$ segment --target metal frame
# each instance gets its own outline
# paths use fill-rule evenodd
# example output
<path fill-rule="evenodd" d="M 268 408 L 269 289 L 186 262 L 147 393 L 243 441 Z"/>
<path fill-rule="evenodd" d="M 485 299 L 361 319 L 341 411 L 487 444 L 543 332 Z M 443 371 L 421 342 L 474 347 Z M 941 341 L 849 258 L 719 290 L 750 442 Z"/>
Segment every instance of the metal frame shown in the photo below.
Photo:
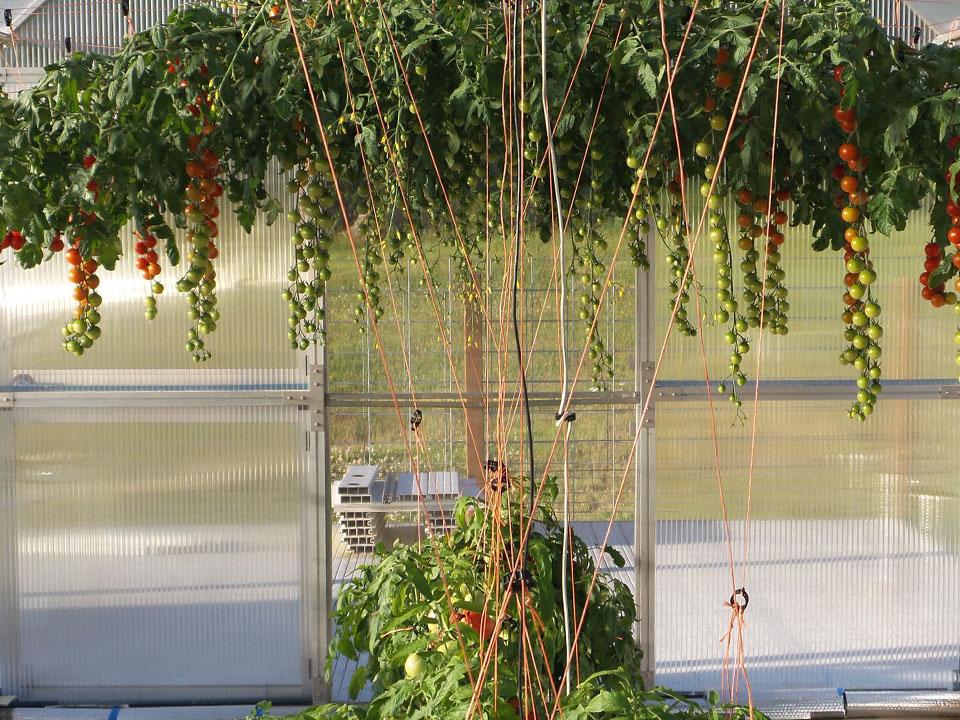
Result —
<path fill-rule="evenodd" d="M 646 686 L 651 687 L 655 684 L 655 641 L 656 458 L 655 401 L 657 394 L 653 393 L 645 418 L 643 413 L 644 405 L 654 379 L 654 363 L 656 347 L 655 309 L 656 305 L 655 280 L 651 272 L 637 268 L 636 273 L 635 359 L 634 364 L 636 405 L 635 420 L 638 435 L 634 465 L 635 473 L 635 509 L 634 513 L 636 638 L 643 656 L 641 660 L 641 675 Z M 655 259 L 656 237 L 652 232 L 647 238 L 648 258 L 652 265 Z"/>
<path fill-rule="evenodd" d="M 191 408 L 214 413 L 225 408 L 294 407 L 300 409 L 300 450 L 308 455 L 301 483 L 302 612 L 304 635 L 302 639 L 303 667 L 299 689 L 294 686 L 209 686 L 188 688 L 191 698 L 200 703 L 266 697 L 283 701 L 295 701 L 308 698 L 317 703 L 329 701 L 330 689 L 323 672 L 329 644 L 332 603 L 331 503 L 329 491 L 326 392 L 326 350 L 322 346 L 304 357 L 304 387 L 281 390 L 130 390 L 34 391 L 9 388 L 0 391 L 0 419 L 14 425 L 18 409 L 69 409 L 80 423 L 104 408 L 157 408 L 161 415 L 154 420 L 164 422 L 164 410 Z M 0 483 L 0 576 L 0 686 L 7 692 L 21 683 L 16 672 L 19 655 L 19 613 L 17 596 L 15 482 Z M 182 702 L 184 689 L 128 688 L 122 690 L 129 702 L 152 701 Z M 118 688 L 70 688 L 71 698 L 79 702 L 115 694 Z M 5 436 L 0 432 L 0 454 L 15 459 L 11 428 L 9 446 L 2 442 Z M 31 691 L 39 697 L 45 688 L 32 686 Z M 48 689 L 56 697 L 58 688 Z M 169 421 L 179 421 L 171 415 Z"/>

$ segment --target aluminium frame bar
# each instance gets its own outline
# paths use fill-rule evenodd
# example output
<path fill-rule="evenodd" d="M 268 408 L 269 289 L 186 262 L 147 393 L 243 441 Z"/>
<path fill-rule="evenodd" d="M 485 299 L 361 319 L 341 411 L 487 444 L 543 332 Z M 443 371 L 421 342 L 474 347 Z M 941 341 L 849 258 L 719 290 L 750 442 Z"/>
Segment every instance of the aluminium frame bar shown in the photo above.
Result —
<path fill-rule="evenodd" d="M 13 408 L 107 407 L 161 407 L 296 406 L 305 408 L 317 402 L 317 394 L 306 387 L 281 390 L 157 390 L 9 391 L 0 391 L 0 411 Z M 463 404 L 472 407 L 496 401 L 496 394 L 443 392 L 417 394 L 415 403 L 411 393 L 361 392 L 324 392 L 325 406 L 332 409 L 393 408 L 394 399 L 403 406 L 426 408 L 459 409 Z M 792 381 L 763 380 L 759 400 L 764 401 L 800 400 L 819 401 L 847 400 L 855 386 L 850 379 Z M 919 400 L 960 400 L 960 385 L 947 379 L 888 380 L 884 381 L 882 399 Z M 701 402 L 707 399 L 703 380 L 657 380 L 650 410 L 659 402 Z M 596 407 L 643 404 L 649 381 L 635 381 L 636 391 L 575 392 L 572 397 L 577 406 Z M 559 392 L 530 392 L 531 407 L 547 409 L 558 404 Z M 748 381 L 740 393 L 751 393 L 755 383 Z M 645 372 L 650 373 L 649 361 L 641 360 L 639 371 L 644 372 L 644 361 L 648 365 Z"/>
<path fill-rule="evenodd" d="M 634 462 L 635 501 L 634 516 L 634 563 L 635 637 L 641 651 L 640 672 L 644 685 L 652 688 L 655 684 L 656 653 L 655 648 L 656 556 L 656 443 L 655 412 L 656 392 L 651 395 L 646 417 L 642 413 L 653 380 L 657 348 L 656 325 L 656 283 L 654 271 L 637 268 L 635 272 L 635 295 L 634 380 L 635 426 L 637 434 Z M 655 232 L 651 229 L 646 236 L 648 259 L 652 269 L 655 259 L 657 240 Z"/>

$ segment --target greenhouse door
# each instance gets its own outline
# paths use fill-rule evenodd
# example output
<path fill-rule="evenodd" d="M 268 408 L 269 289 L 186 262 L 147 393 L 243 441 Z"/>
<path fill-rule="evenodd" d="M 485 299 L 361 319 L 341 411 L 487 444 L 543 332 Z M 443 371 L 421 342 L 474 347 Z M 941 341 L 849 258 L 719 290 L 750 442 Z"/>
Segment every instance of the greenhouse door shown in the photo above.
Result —
<path fill-rule="evenodd" d="M 16 694 L 23 703 L 160 703 L 276 700 L 303 701 L 311 699 L 308 602 L 311 584 L 306 557 L 311 532 L 302 504 L 308 465 L 296 408 L 223 407 L 180 410 L 96 408 L 30 408 L 2 412 L 0 438 L 6 463 L 0 474 L 2 492 L 3 652 L 0 668 L 4 694 Z M 50 451 L 50 438 L 56 438 L 57 452 Z M 109 448 L 108 454 L 93 453 L 94 448 Z"/>

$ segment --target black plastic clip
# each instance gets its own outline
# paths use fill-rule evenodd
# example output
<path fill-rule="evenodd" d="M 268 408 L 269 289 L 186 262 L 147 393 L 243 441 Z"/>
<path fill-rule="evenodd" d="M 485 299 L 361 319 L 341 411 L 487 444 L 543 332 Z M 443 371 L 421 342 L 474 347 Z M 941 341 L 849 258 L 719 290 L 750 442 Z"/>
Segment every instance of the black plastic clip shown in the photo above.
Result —
<path fill-rule="evenodd" d="M 576 419 L 576 412 L 569 411 L 564 414 L 559 413 L 555 413 L 555 420 L 558 424 L 563 421 L 570 423 L 574 422 Z"/>
<path fill-rule="evenodd" d="M 130 7 L 129 0 L 121 0 L 121 10 L 123 17 L 129 17 Z"/>
<path fill-rule="evenodd" d="M 419 428 L 422 422 L 423 417 L 421 409 L 415 409 L 411 415 L 410 420 L 410 427 L 411 431 L 416 432 Z"/>
<path fill-rule="evenodd" d="M 746 609 L 749 603 L 749 596 L 745 588 L 742 587 L 735 590 L 733 594 L 730 597 L 729 606 L 742 614 Z"/>
<path fill-rule="evenodd" d="M 912 41 L 914 47 L 918 47 L 922 32 L 921 28 L 919 26 L 915 26 L 913 30 Z"/>
<path fill-rule="evenodd" d="M 64 36 L 64 46 L 67 53 L 72 53 L 72 41 L 71 36 Z"/>
<path fill-rule="evenodd" d="M 5 26 L 12 29 L 12 10 L 8 8 L 6 10 L 5 8 L 3 13 Z"/>
<path fill-rule="evenodd" d="M 486 488 L 494 492 L 503 492 L 507 490 L 509 486 L 506 468 L 500 464 L 498 460 L 494 459 L 488 459 L 485 464 L 486 474 L 487 472 L 486 483 Z"/>
<path fill-rule="evenodd" d="M 509 590 L 515 593 L 519 593 L 523 589 L 533 587 L 533 577 L 529 571 L 525 569 L 518 569 L 507 573 L 504 577 L 504 589 Z"/>

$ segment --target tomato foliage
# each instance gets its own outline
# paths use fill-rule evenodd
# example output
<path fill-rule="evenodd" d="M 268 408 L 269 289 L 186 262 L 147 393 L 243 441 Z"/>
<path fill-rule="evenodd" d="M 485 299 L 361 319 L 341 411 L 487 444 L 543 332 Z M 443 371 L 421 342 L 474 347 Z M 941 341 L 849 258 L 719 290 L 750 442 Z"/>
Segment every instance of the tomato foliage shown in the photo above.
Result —
<path fill-rule="evenodd" d="M 8 150 L 0 159 L 0 236 L 24 268 L 34 267 L 66 244 L 109 272 L 132 248 L 127 226 L 157 241 L 156 259 L 143 259 L 149 274 L 194 252 L 176 284 L 192 301 L 188 349 L 201 361 L 210 354 L 197 337 L 217 327 L 210 215 L 212 196 L 190 199 L 191 166 L 200 147 L 218 160 L 209 181 L 222 188 L 243 227 L 250 229 L 259 214 L 275 220 L 282 204 L 266 190 L 278 162 L 298 199 L 288 288 L 291 347 L 322 341 L 322 302 L 332 247 L 346 242 L 346 227 L 357 238 L 362 293 L 356 316 L 382 317 L 380 283 L 412 257 L 427 273 L 440 256 L 453 257 L 466 299 L 477 302 L 485 293 L 479 269 L 499 237 L 551 241 L 556 235 L 541 97 L 550 98 L 558 160 L 557 180 L 571 251 L 567 272 L 581 287 L 579 315 L 586 325 L 594 380 L 601 384 L 612 375 L 612 358 L 595 323 L 619 232 L 610 229 L 625 219 L 626 244 L 636 266 L 646 267 L 647 235 L 658 231 L 670 248 L 680 331 L 697 332 L 686 304 L 697 285 L 687 263 L 699 226 L 675 190 L 700 174 L 717 181 L 707 194 L 711 209 L 742 187 L 762 197 L 771 184 L 793 200 L 775 210 L 782 223 L 808 228 L 814 249 L 844 250 L 847 224 L 836 206 L 836 148 L 852 136 L 863 158 L 857 224 L 864 232 L 890 234 L 931 194 L 937 199 L 930 221 L 939 263 L 923 280 L 932 304 L 960 306 L 948 284 L 960 268 L 947 235 L 956 225 L 956 184 L 944 180 L 944 168 L 960 169 L 956 144 L 948 144 L 960 127 L 960 48 L 931 45 L 917 50 L 891 41 L 860 0 L 787 1 L 781 53 L 778 4 L 757 0 L 692 9 L 687 2 L 547 0 L 547 89 L 541 88 L 539 18 L 497 3 L 407 0 L 312 1 L 291 5 L 253 3 L 231 14 L 203 4 L 176 10 L 165 24 L 132 36 L 115 56 L 79 52 L 50 68 L 36 88 L 0 102 L 0 140 Z M 784 237 L 766 210 L 754 210 L 740 244 L 718 234 L 713 243 L 728 292 L 717 311 L 730 324 L 737 356 L 761 326 L 782 335 L 788 331 L 787 273 L 774 246 Z M 81 296 L 76 317 L 100 334 Z M 850 363 L 865 351 L 852 343 L 841 356 Z M 662 122 L 657 121 L 670 76 L 676 70 Z M 745 382 L 739 360 L 731 363 L 731 381 Z M 202 235 L 193 246 L 177 228 Z M 85 331 L 70 337 L 88 347 Z M 728 219 L 711 217 L 715 230 Z"/>
<path fill-rule="evenodd" d="M 391 550 L 379 549 L 375 565 L 363 566 L 339 594 L 334 619 L 337 633 L 329 651 L 328 672 L 337 657 L 360 661 L 349 690 L 355 695 L 369 682 L 375 695 L 366 707 L 349 709 L 333 705 L 306 711 L 302 719 L 352 718 L 461 718 L 472 716 L 512 720 L 518 717 L 518 673 L 522 631 L 527 632 L 524 673 L 537 679 L 524 697 L 529 717 L 549 717 L 555 697 L 549 688 L 561 686 L 566 659 L 560 565 L 563 529 L 551 510 L 541 509 L 526 545 L 528 560 L 524 594 L 507 595 L 505 578 L 510 576 L 509 548 L 521 546 L 520 515 L 515 498 L 505 493 L 487 504 L 473 499 L 462 499 L 456 510 L 456 529 L 448 536 L 435 536 L 417 547 L 397 545 Z M 714 696 L 702 707 L 662 688 L 645 689 L 639 677 L 639 653 L 632 636 L 635 611 L 633 595 L 625 584 L 601 572 L 590 597 L 572 670 L 575 687 L 561 702 L 564 717 L 601 720 L 660 717 L 665 714 L 704 719 L 722 711 L 746 718 L 745 710 L 719 706 Z M 574 535 L 571 552 L 574 606 L 582 610 L 596 568 L 593 551 Z M 605 548 L 611 562 L 621 568 L 624 559 L 612 548 Z M 481 671 L 486 655 L 494 656 L 497 670 Z M 555 500 L 556 488 L 550 483 L 544 500 Z M 485 678 L 474 698 L 474 685 Z"/>

